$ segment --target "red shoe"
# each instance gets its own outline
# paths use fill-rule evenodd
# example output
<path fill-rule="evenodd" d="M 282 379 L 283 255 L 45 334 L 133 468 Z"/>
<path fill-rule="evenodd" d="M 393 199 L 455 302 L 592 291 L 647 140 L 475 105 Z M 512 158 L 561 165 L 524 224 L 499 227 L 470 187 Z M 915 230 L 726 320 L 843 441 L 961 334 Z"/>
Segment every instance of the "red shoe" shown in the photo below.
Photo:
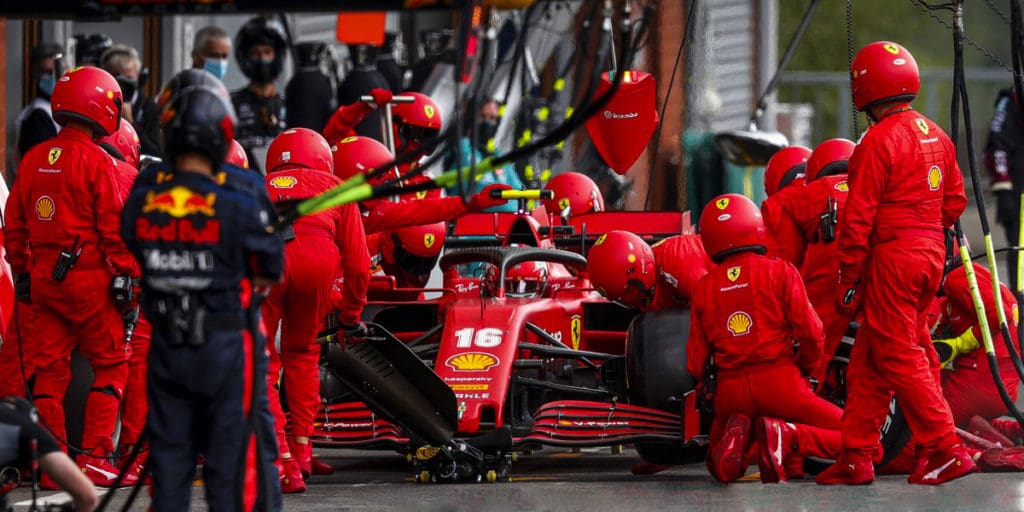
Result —
<path fill-rule="evenodd" d="M 1024 436 L 1024 430 L 1016 419 L 1008 418 L 998 418 L 991 421 L 990 424 L 1006 437 L 1015 441 L 1020 441 Z"/>
<path fill-rule="evenodd" d="M 836 463 L 821 473 L 816 478 L 816 483 L 820 485 L 864 485 L 872 483 L 875 479 L 873 463 L 871 457 L 857 453 L 842 452 Z"/>
<path fill-rule="evenodd" d="M 289 447 L 293 458 L 297 463 L 302 475 L 303 479 L 308 479 L 312 472 L 312 448 L 311 444 L 299 444 L 289 439 Z"/>
<path fill-rule="evenodd" d="M 633 465 L 631 469 L 631 474 L 639 476 L 643 476 L 657 474 L 670 468 L 671 466 L 650 463 L 641 461 Z"/>
<path fill-rule="evenodd" d="M 306 485 L 299 468 L 297 461 L 293 458 L 282 459 L 278 467 L 279 471 L 279 477 L 281 490 L 282 494 L 302 493 L 306 491 Z"/>
<path fill-rule="evenodd" d="M 111 487 L 115 482 L 119 474 L 119 470 L 103 458 L 85 454 L 80 454 L 76 456 L 76 462 L 85 476 L 95 485 L 99 487 Z M 127 474 L 125 480 L 129 480 Z M 133 482 L 138 479 L 132 479 Z"/>
<path fill-rule="evenodd" d="M 1011 447 L 1009 448 L 997 448 L 984 451 L 976 462 L 982 472 L 1015 472 L 1024 470 L 1024 447 Z"/>
<path fill-rule="evenodd" d="M 787 467 L 792 466 L 793 449 L 796 442 L 795 429 L 792 425 L 774 418 L 763 417 L 755 421 L 754 430 L 754 438 L 759 449 L 757 461 L 760 473 L 760 478 L 763 483 L 771 483 L 784 482 L 788 480 Z"/>
<path fill-rule="evenodd" d="M 991 442 L 1004 448 L 1014 446 L 1014 442 L 1001 432 L 989 422 L 979 416 L 973 416 L 969 424 L 967 431 L 972 434 Z M 1014 423 L 1019 429 L 1019 424 Z"/>
<path fill-rule="evenodd" d="M 928 461 L 923 470 L 916 471 L 908 477 L 908 483 L 928 485 L 938 485 L 965 476 L 978 470 L 978 468 L 970 454 L 962 443 L 950 448 L 930 451 Z"/>
<path fill-rule="evenodd" d="M 727 483 L 733 482 L 744 476 L 747 468 L 746 454 L 750 444 L 750 419 L 744 414 L 734 414 L 727 421 L 724 433 L 710 455 L 708 466 L 713 477 L 720 482 Z"/>
<path fill-rule="evenodd" d="M 323 461 L 319 458 L 314 455 L 311 459 L 311 475 L 327 475 L 335 473 L 335 468 L 331 465 Z"/>

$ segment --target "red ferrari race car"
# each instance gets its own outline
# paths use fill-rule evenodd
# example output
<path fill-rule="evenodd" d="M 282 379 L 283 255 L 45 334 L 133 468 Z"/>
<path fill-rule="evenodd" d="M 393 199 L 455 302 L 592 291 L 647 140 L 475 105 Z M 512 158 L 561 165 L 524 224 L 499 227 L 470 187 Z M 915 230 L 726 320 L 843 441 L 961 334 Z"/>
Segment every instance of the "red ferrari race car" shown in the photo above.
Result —
<path fill-rule="evenodd" d="M 629 227 L 651 241 L 692 230 L 688 215 L 677 212 L 616 212 L 579 216 L 568 225 L 553 225 L 546 216 L 521 213 L 473 214 L 460 219 L 454 226 L 439 264 L 445 281 L 441 290 L 395 290 L 391 278 L 379 278 L 364 317 L 373 330 L 369 340 L 344 345 L 332 340 L 333 329 L 325 330 L 325 374 L 322 392 L 326 405 L 312 440 L 319 446 L 393 449 L 413 452 L 419 481 L 505 479 L 509 474 L 513 451 L 544 446 L 579 447 L 635 443 L 641 454 L 655 462 L 699 462 L 705 454 L 701 424 L 695 407 L 692 378 L 685 371 L 686 312 L 647 315 L 635 321 L 636 312 L 600 297 L 587 280 L 585 251 L 605 231 Z M 368 396 L 390 386 L 374 377 L 363 379 L 345 358 L 372 346 L 381 352 L 375 362 L 405 376 L 413 395 L 397 393 L 397 397 Z M 451 457 L 438 456 L 449 437 L 473 455 L 456 465 Z M 415 355 L 394 360 L 396 350 Z"/>

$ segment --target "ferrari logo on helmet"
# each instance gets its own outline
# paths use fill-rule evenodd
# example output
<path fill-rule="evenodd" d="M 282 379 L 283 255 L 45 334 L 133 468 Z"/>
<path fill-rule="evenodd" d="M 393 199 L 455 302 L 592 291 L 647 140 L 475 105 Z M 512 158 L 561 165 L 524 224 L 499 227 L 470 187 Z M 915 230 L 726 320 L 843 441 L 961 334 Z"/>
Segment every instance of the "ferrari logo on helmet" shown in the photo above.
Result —
<path fill-rule="evenodd" d="M 727 208 L 730 202 L 729 198 L 721 198 L 716 201 L 715 205 L 719 210 L 723 210 Z"/>
<path fill-rule="evenodd" d="M 936 191 L 940 188 L 942 180 L 942 174 L 941 170 L 938 166 L 934 165 L 929 169 L 928 178 L 928 182 L 930 191 Z"/>
<path fill-rule="evenodd" d="M 748 334 L 752 326 L 752 318 L 746 313 L 742 311 L 738 311 L 729 316 L 727 323 L 727 330 L 735 336 L 742 336 Z"/>
<path fill-rule="evenodd" d="M 900 51 L 899 47 L 891 43 L 888 43 L 884 45 L 884 49 L 888 52 L 894 55 L 899 55 Z"/>
<path fill-rule="evenodd" d="M 597 246 L 597 245 L 601 245 L 605 240 L 607 236 L 606 234 L 602 234 L 597 240 L 594 245 Z"/>
<path fill-rule="evenodd" d="M 742 270 L 740 266 L 730 267 L 727 271 L 727 277 L 731 282 L 735 282 L 739 278 L 741 274 L 741 270 Z"/>
<path fill-rule="evenodd" d="M 628 253 L 627 259 L 629 262 L 630 263 L 635 263 L 637 258 L 636 258 L 635 254 L 631 253 L 629 255 Z"/>
<path fill-rule="evenodd" d="M 429 192 L 425 190 L 421 190 L 416 192 L 416 199 L 420 199 L 421 200 L 426 198 Z"/>
<path fill-rule="evenodd" d="M 834 187 L 837 190 L 841 192 L 848 192 L 849 190 L 849 186 L 848 182 L 844 180 L 835 184 Z"/>
<path fill-rule="evenodd" d="M 922 118 L 918 118 L 914 121 L 923 134 L 928 135 L 929 133 L 929 128 L 927 122 Z"/>
<path fill-rule="evenodd" d="M 435 111 L 434 107 L 429 105 L 425 105 L 424 108 L 424 113 L 427 117 L 428 118 L 432 119 L 435 115 Z"/>
<path fill-rule="evenodd" d="M 288 189 L 292 188 L 296 185 L 298 181 L 295 177 L 289 176 L 279 176 L 271 179 L 270 184 L 274 187 L 280 189 Z"/>
<path fill-rule="evenodd" d="M 48 154 L 48 161 L 51 166 L 56 163 L 60 157 L 62 153 L 62 148 L 51 148 Z"/>
<path fill-rule="evenodd" d="M 436 240 L 435 235 L 431 233 L 425 234 L 423 239 L 425 248 L 431 248 L 434 244 Z"/>
<path fill-rule="evenodd" d="M 571 207 L 571 203 L 569 198 L 561 198 L 558 202 L 559 207 L 563 212 L 567 210 Z"/>
<path fill-rule="evenodd" d="M 1018 305 L 1015 303 L 1011 305 L 1012 311 L 1011 315 L 1014 323 L 1019 323 L 1019 310 Z"/>
<path fill-rule="evenodd" d="M 350 143 L 355 141 L 358 140 L 358 136 L 352 136 L 345 138 L 339 143 L 343 144 Z"/>

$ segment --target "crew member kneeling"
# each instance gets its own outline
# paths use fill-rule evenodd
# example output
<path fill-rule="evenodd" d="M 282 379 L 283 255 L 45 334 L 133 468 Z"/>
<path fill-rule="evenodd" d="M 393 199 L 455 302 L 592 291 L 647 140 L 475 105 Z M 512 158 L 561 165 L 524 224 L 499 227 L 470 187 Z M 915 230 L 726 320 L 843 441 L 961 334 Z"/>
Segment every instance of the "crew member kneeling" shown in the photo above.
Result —
<path fill-rule="evenodd" d="M 696 381 L 703 381 L 710 370 L 718 381 L 713 396 L 715 415 L 710 434 L 709 470 L 718 481 L 729 482 L 742 478 L 747 466 L 751 418 L 757 418 L 754 432 L 760 443 L 759 465 L 763 482 L 775 482 L 802 474 L 799 465 L 803 456 L 833 456 L 838 450 L 841 409 L 814 394 L 805 380 L 820 360 L 824 335 L 821 322 L 810 305 L 800 274 L 790 262 L 765 256 L 767 236 L 759 209 L 749 199 L 736 193 L 717 197 L 704 209 L 700 221 L 701 238 L 707 255 L 718 265 L 696 284 L 691 309 L 691 328 L 687 348 L 687 368 Z"/>

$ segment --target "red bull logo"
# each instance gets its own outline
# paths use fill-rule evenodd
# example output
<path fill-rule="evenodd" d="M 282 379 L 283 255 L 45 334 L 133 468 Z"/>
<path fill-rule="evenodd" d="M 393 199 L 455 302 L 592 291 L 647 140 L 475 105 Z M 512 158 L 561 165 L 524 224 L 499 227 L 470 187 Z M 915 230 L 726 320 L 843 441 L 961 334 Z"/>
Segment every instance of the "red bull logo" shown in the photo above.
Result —
<path fill-rule="evenodd" d="M 183 186 L 176 186 L 165 192 L 157 193 L 152 191 L 147 193 L 146 200 L 142 210 L 143 213 L 162 212 L 176 218 L 181 218 L 192 215 L 215 216 L 214 204 L 216 199 L 216 194 L 212 193 L 204 195 L 198 194 Z"/>

